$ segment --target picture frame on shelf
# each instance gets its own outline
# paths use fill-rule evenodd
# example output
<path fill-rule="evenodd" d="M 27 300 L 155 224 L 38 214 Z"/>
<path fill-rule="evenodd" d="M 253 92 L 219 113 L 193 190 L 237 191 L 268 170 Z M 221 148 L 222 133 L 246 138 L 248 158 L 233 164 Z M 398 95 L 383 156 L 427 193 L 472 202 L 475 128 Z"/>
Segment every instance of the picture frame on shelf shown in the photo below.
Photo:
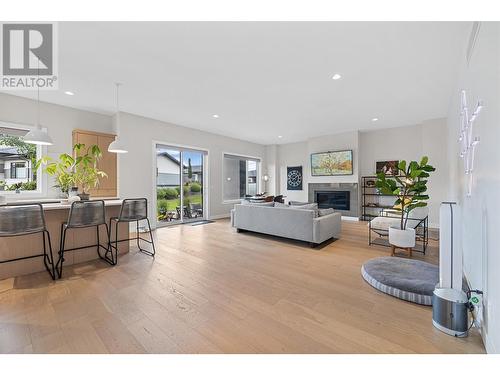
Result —
<path fill-rule="evenodd" d="M 376 161 L 375 169 L 376 173 L 377 174 L 382 172 L 387 176 L 396 176 L 399 174 L 397 166 L 398 166 L 399 162 L 399 160 L 387 160 L 385 161 Z"/>

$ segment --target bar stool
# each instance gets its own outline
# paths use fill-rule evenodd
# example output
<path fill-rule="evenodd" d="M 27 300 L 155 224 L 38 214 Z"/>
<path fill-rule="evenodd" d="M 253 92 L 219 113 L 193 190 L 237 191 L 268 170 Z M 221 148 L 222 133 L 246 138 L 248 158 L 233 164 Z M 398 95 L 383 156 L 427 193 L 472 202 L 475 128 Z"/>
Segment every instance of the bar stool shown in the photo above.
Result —
<path fill-rule="evenodd" d="M 64 252 L 73 251 L 92 247 L 96 246 L 99 257 L 103 260 L 112 265 L 116 265 L 117 261 L 117 256 L 113 256 L 112 250 L 109 246 L 109 236 L 107 242 L 108 246 L 106 247 L 100 244 L 99 228 L 102 225 L 106 226 L 106 235 L 110 234 L 105 219 L 105 205 L 103 200 L 94 200 L 92 201 L 76 201 L 72 203 L 69 213 L 67 222 L 61 224 L 61 238 L 59 254 L 59 259 L 56 265 L 56 269 L 60 279 L 62 276 L 62 271 L 64 260 Z M 97 244 L 81 246 L 79 247 L 66 249 L 65 247 L 66 233 L 68 229 L 76 229 L 87 228 L 89 227 L 95 227 L 97 235 Z M 103 257 L 101 254 L 101 247 L 106 251 Z"/>
<path fill-rule="evenodd" d="M 46 227 L 45 219 L 43 209 L 41 204 L 21 204 L 23 205 L 0 206 L 0 237 L 11 237 L 29 235 L 38 233 L 42 233 L 43 241 L 43 253 L 39 254 L 5 260 L 1 260 L 0 263 L 4 263 L 34 258 L 39 257 L 43 257 L 45 267 L 54 281 L 56 277 L 54 265 L 50 235 Z M 47 253 L 47 246 L 46 242 L 48 242 L 49 251 Z"/>
<path fill-rule="evenodd" d="M 123 200 L 119 216 L 110 218 L 109 229 L 110 247 L 117 251 L 118 242 L 134 240 L 134 238 L 130 238 L 118 240 L 118 224 L 121 222 L 136 222 L 136 239 L 139 250 L 144 253 L 153 257 L 155 256 L 155 246 L 152 234 L 150 223 L 147 212 L 147 198 L 135 198 L 133 199 L 125 199 Z M 139 232 L 139 222 L 142 220 L 146 220 L 148 225 L 150 240 L 140 237 Z M 152 252 L 140 247 L 140 240 L 144 241 L 152 245 Z M 113 242 L 111 239 L 112 222 L 115 222 L 115 239 Z"/>

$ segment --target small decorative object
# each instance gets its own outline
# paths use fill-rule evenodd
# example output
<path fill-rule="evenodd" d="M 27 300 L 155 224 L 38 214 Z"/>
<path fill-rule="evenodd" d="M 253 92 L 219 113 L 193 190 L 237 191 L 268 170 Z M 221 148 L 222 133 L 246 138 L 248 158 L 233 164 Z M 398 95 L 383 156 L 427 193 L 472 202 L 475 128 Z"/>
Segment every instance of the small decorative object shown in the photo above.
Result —
<path fill-rule="evenodd" d="M 476 108 L 470 117 L 467 105 L 466 91 L 462 91 L 461 94 L 460 133 L 459 137 L 460 147 L 460 156 L 464 161 L 464 170 L 467 183 L 466 194 L 469 198 L 472 194 L 473 172 L 475 149 L 479 142 L 479 137 L 473 137 L 473 126 L 475 121 L 483 107 L 482 101 L 478 101 Z"/>
<path fill-rule="evenodd" d="M 333 151 L 311 154 L 311 172 L 312 176 L 326 176 L 349 175 L 353 175 L 353 155 L 352 150 L 344 150 L 340 151 Z"/>
<path fill-rule="evenodd" d="M 302 170 L 302 166 L 298 166 L 296 167 L 287 167 L 287 190 L 302 190 L 303 178 Z"/>
<path fill-rule="evenodd" d="M 386 175 L 398 175 L 398 170 L 397 165 L 398 167 L 399 161 L 397 160 L 394 160 L 390 161 L 377 161 L 376 164 L 376 174 L 383 173 Z"/>
<path fill-rule="evenodd" d="M 375 187 L 375 180 L 367 180 L 366 182 L 366 186 L 369 187 Z"/>
<path fill-rule="evenodd" d="M 400 225 L 395 228 L 389 228 L 389 243 L 394 246 L 411 249 L 415 244 L 415 230 L 407 227 L 408 218 L 411 211 L 419 207 L 423 207 L 427 206 L 426 201 L 430 198 L 426 193 L 427 187 L 426 185 L 431 172 L 435 171 L 434 167 L 428 164 L 428 156 L 423 156 L 419 164 L 417 161 L 412 161 L 407 165 L 406 161 L 401 161 L 397 164 L 394 178 L 386 178 L 386 174 L 382 171 L 377 174 L 377 180 L 376 185 L 382 194 L 397 196 L 395 204 L 393 208 L 400 213 Z"/>

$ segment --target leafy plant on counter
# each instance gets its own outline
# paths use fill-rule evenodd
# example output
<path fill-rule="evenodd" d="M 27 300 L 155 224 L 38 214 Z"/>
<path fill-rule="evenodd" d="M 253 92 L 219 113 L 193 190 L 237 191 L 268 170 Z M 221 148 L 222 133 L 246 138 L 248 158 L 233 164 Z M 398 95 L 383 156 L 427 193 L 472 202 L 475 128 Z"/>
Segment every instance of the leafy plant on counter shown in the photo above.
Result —
<path fill-rule="evenodd" d="M 100 182 L 100 178 L 107 177 L 107 174 L 97 168 L 97 164 L 102 156 L 102 152 L 96 144 L 85 148 L 85 144 L 76 144 L 73 148 L 76 156 L 75 163 L 75 170 L 74 177 L 76 185 L 80 186 L 84 194 L 88 194 L 90 189 L 98 187 Z M 82 154 L 82 149 L 85 152 Z"/>
<path fill-rule="evenodd" d="M 57 182 L 57 186 L 65 193 L 68 193 L 71 188 L 75 186 L 80 186 L 83 193 L 87 193 L 90 188 L 98 186 L 100 177 L 108 177 L 106 173 L 97 169 L 97 162 L 102 157 L 102 153 L 97 145 L 92 145 L 86 149 L 84 144 L 75 144 L 73 148 L 74 156 L 65 153 L 60 155 L 57 161 L 47 156 L 43 157 L 36 162 L 35 169 L 38 169 L 41 165 L 45 165 L 45 171 L 50 175 L 54 176 Z M 82 154 L 82 150 L 86 151 Z"/>

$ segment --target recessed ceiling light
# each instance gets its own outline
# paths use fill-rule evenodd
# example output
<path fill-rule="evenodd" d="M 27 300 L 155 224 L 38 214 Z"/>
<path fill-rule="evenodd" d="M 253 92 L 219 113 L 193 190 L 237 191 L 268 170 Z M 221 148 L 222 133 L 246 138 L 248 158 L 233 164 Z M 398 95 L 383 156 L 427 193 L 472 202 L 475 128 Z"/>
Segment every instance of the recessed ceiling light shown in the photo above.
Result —
<path fill-rule="evenodd" d="M 280 139 L 284 137 L 282 135 L 278 135 L 278 139 L 279 137 Z"/>
<path fill-rule="evenodd" d="M 73 92 L 69 91 L 65 91 L 65 94 L 70 96 L 74 96 L 75 94 Z"/>
<path fill-rule="evenodd" d="M 376 118 L 372 118 L 371 122 L 372 120 L 372 122 L 376 122 L 380 119 Z"/>
<path fill-rule="evenodd" d="M 215 119 L 219 118 L 219 116 L 220 115 L 214 114 L 211 116 Z"/>
<path fill-rule="evenodd" d="M 337 80 L 341 78 L 341 75 L 337 73 L 333 75 L 332 78 L 333 80 Z"/>

